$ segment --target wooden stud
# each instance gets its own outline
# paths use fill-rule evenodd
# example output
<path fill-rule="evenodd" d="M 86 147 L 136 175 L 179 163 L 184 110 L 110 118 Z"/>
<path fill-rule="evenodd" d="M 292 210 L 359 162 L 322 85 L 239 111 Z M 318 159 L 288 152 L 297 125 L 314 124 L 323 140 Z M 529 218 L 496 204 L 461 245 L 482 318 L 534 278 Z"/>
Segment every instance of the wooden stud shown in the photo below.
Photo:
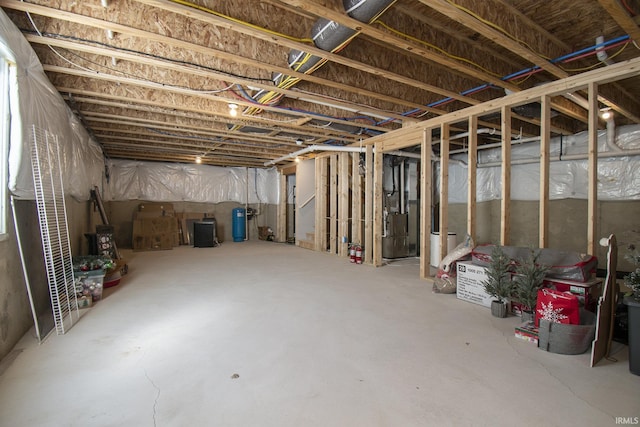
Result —
<path fill-rule="evenodd" d="M 440 158 L 440 170 L 439 223 L 439 234 L 440 258 L 438 262 L 447 255 L 448 247 L 448 221 L 449 167 L 449 146 L 450 128 L 449 124 L 442 124 L 441 129 Z"/>
<path fill-rule="evenodd" d="M 328 167 L 327 157 L 319 157 L 315 159 L 315 174 L 316 178 L 315 187 L 315 229 L 314 238 L 316 251 L 327 252 L 327 200 L 328 186 L 327 165 Z"/>
<path fill-rule="evenodd" d="M 432 129 L 425 129 L 423 132 L 423 140 L 421 146 L 421 163 L 420 186 L 420 213 L 420 277 L 424 279 L 430 276 L 430 241 L 431 221 L 432 175 L 433 177 L 432 166 Z"/>
<path fill-rule="evenodd" d="M 476 240 L 476 234 L 477 220 L 476 216 L 477 206 L 477 150 L 478 135 L 477 133 L 478 127 L 478 119 L 475 115 L 469 117 L 468 122 L 469 141 L 468 152 L 468 183 L 467 206 L 467 233 L 475 243 Z"/>
<path fill-rule="evenodd" d="M 549 202 L 550 168 L 550 146 L 551 134 L 550 130 L 551 122 L 551 104 L 549 95 L 541 97 L 541 117 L 540 140 L 540 165 L 539 214 L 539 240 L 538 244 L 539 248 L 547 248 L 549 243 L 548 228 L 549 230 Z"/>
<path fill-rule="evenodd" d="M 367 264 L 373 264 L 373 240 L 374 190 L 374 185 L 373 181 L 374 173 L 373 146 L 369 145 L 366 147 L 365 162 L 365 210 L 364 223 L 365 221 L 363 262 Z"/>
<path fill-rule="evenodd" d="M 501 154 L 502 159 L 501 178 L 501 225 L 500 244 L 504 246 L 509 244 L 510 238 L 510 208 L 511 186 L 511 110 L 509 106 L 501 106 L 502 149 Z"/>
<path fill-rule="evenodd" d="M 388 151 L 411 147 L 419 143 L 415 141 L 416 133 L 423 129 L 439 127 L 443 123 L 456 123 L 473 115 L 485 115 L 499 111 L 506 106 L 515 106 L 537 101 L 544 95 L 553 96 L 586 88 L 592 82 L 607 83 L 637 76 L 640 69 L 640 57 L 606 67 L 602 67 L 557 81 L 551 82 L 477 105 L 458 110 L 445 115 L 426 120 L 412 126 L 400 128 L 389 134 L 376 136 L 368 139 L 365 144 L 382 144 L 383 151 Z"/>
<path fill-rule="evenodd" d="M 377 147 L 375 148 L 374 165 L 373 186 L 374 190 L 373 213 L 373 257 L 372 262 L 375 267 L 382 265 L 382 241 L 383 219 L 383 158 L 384 154 Z"/>
<path fill-rule="evenodd" d="M 587 253 L 592 254 L 597 254 L 597 239 L 596 235 L 597 227 L 597 204 L 598 200 L 597 189 L 598 165 L 598 115 L 599 111 L 598 104 L 598 87 L 597 83 L 591 82 L 588 87 L 589 118 L 588 135 L 588 201 L 587 236 Z"/>
<path fill-rule="evenodd" d="M 337 231 L 338 233 L 337 220 L 338 207 L 337 204 L 337 196 L 338 154 L 332 154 L 329 161 L 330 165 L 329 170 L 329 194 L 330 196 L 328 205 L 329 207 L 329 246 L 331 254 L 337 254 L 338 250 Z"/>

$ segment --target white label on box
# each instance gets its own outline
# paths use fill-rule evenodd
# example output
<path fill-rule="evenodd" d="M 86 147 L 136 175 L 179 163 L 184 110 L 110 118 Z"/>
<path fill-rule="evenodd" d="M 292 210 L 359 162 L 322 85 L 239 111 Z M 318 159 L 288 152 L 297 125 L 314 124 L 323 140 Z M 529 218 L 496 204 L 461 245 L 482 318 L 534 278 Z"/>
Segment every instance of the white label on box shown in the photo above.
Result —
<path fill-rule="evenodd" d="M 491 306 L 492 297 L 485 292 L 482 282 L 486 280 L 486 267 L 479 266 L 469 262 L 459 262 L 457 265 L 457 298 L 466 301 L 481 305 L 487 307 Z"/>
<path fill-rule="evenodd" d="M 570 292 L 574 294 L 583 295 L 585 294 L 585 289 L 584 287 L 576 286 L 570 286 Z"/>

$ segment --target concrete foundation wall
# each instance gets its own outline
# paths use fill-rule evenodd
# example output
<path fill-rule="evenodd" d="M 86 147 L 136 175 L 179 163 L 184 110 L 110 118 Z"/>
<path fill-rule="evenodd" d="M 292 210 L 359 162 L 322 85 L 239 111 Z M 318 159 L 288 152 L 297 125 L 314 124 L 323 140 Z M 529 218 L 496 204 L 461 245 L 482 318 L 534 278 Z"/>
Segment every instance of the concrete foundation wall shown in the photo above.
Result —
<path fill-rule="evenodd" d="M 216 231 L 219 242 L 233 242 L 232 229 L 233 220 L 232 213 L 233 209 L 246 206 L 233 202 L 226 202 L 213 204 L 207 203 L 185 202 L 172 202 L 175 213 L 202 213 L 209 217 L 216 217 Z M 114 201 L 105 203 L 105 208 L 110 224 L 114 226 L 115 241 L 119 248 L 132 248 L 133 217 L 140 204 L 148 203 L 148 201 L 133 200 L 135 201 Z M 275 234 L 276 223 L 277 205 L 259 204 L 249 204 L 249 207 L 255 209 L 258 214 L 252 219 L 248 221 L 248 230 L 247 235 L 250 240 L 258 240 L 258 226 L 270 226 Z"/>
<path fill-rule="evenodd" d="M 584 253 L 587 248 L 587 200 L 564 199 L 550 201 L 549 210 L 550 217 L 549 228 L 549 248 Z M 599 201 L 597 208 L 597 239 L 615 234 L 619 244 L 618 270 L 631 272 L 632 266 L 624 259 L 630 231 L 640 229 L 640 201 L 625 201 L 621 202 Z M 511 235 L 510 245 L 525 247 L 529 246 L 538 247 L 538 235 L 539 205 L 538 201 L 511 201 Z M 501 211 L 500 200 L 477 203 L 477 231 L 476 244 L 500 242 L 500 217 Z M 450 204 L 449 209 L 449 231 L 458 234 L 458 243 L 466 233 L 467 204 Z M 599 268 L 606 268 L 606 250 L 598 245 L 597 253 L 593 254 L 599 258 Z"/>
<path fill-rule="evenodd" d="M 12 211 L 8 208 L 9 217 L 7 235 L 0 242 L 0 358 L 6 356 L 27 331 L 33 327 L 34 323 L 17 242 Z M 37 211 L 35 201 L 27 201 L 15 200 L 23 251 L 34 303 L 37 309 L 40 321 L 51 325 L 53 321 L 51 313 L 49 292 L 44 263 Z M 94 216 L 90 208 L 91 202 L 78 202 L 72 199 L 66 199 L 69 236 L 73 255 L 84 255 L 89 247 L 83 234 L 90 231 L 93 226 Z"/>
<path fill-rule="evenodd" d="M 4 239 L 0 240 L 0 358 L 6 356 L 14 346 L 33 324 L 26 287 L 24 282 L 21 262 L 13 226 L 13 217 L 9 209 L 8 222 L 8 229 Z M 33 223 L 37 224 L 37 217 Z"/>

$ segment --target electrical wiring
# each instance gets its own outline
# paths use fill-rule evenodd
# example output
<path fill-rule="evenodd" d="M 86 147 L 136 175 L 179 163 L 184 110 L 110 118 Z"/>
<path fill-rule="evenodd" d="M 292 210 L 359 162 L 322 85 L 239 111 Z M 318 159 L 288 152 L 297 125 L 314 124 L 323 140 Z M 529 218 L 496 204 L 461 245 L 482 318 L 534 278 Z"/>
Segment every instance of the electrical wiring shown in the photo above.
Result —
<path fill-rule="evenodd" d="M 34 26 L 35 30 L 30 30 L 21 28 L 20 31 L 24 33 L 33 34 L 37 34 L 42 37 L 47 38 L 56 38 L 81 42 L 108 48 L 121 52 L 130 53 L 154 59 L 157 59 L 177 64 L 190 66 L 196 68 L 228 75 L 230 77 L 234 77 L 261 82 L 272 82 L 271 78 L 262 78 L 232 73 L 221 69 L 182 60 L 178 60 L 158 55 L 127 48 L 123 48 L 99 41 L 88 39 L 57 33 L 46 32 L 42 33 Z"/>
<path fill-rule="evenodd" d="M 624 7 L 629 13 L 632 17 L 635 17 L 637 15 L 634 11 L 628 4 L 626 0 L 621 0 L 621 2 Z"/>
<path fill-rule="evenodd" d="M 176 88 L 199 94 L 214 94 L 229 91 L 234 85 L 225 83 L 228 86 L 221 89 L 194 89 L 186 86 L 174 85 L 170 85 L 133 74 L 122 71 L 91 60 L 76 53 L 66 48 L 68 54 L 90 63 L 98 67 L 105 68 L 116 73 L 167 87 Z M 156 55 L 153 55 L 129 49 L 118 48 L 101 42 L 53 33 L 41 33 L 32 20 L 32 25 L 34 25 L 35 33 L 44 38 L 55 38 L 68 39 L 90 43 L 107 47 L 120 51 L 138 54 L 149 57 L 174 63 L 186 64 L 205 69 L 214 70 L 209 67 L 201 66 L 183 61 L 178 61 Z M 97 70 L 83 66 L 65 57 L 57 50 L 51 46 L 47 45 L 55 54 L 67 63 L 75 67 L 91 73 L 97 73 Z M 31 31 L 23 30 L 21 31 L 29 33 Z M 230 76 L 241 77 L 235 74 Z M 225 73 L 216 69 L 215 71 Z M 269 79 L 258 79 L 270 81 Z"/>
<path fill-rule="evenodd" d="M 395 34 L 421 44 L 428 47 L 441 53 L 447 57 L 463 62 L 467 63 L 495 77 L 500 77 L 500 75 L 491 71 L 472 61 L 466 58 L 454 55 L 432 44 L 407 34 L 401 32 L 389 26 L 380 20 L 376 20 L 374 23 L 382 26 L 382 27 Z"/>
<path fill-rule="evenodd" d="M 553 59 L 552 58 L 551 63 L 565 63 L 588 56 L 597 54 L 596 46 L 591 46 Z M 534 74 L 540 73 L 543 69 L 537 65 L 502 77 L 501 80 L 506 81 L 511 81 L 522 78 L 527 79 Z M 623 44 L 626 46 L 629 42 L 630 38 L 628 35 L 615 38 L 604 43 L 598 47 L 606 50 Z M 477 87 L 461 92 L 460 95 L 469 95 L 475 93 L 494 87 L 493 85 L 488 84 L 484 84 Z M 449 97 L 427 104 L 427 107 L 431 107 L 442 106 L 454 100 Z M 386 119 L 375 124 L 379 126 L 397 120 L 395 119 Z M 406 116 L 410 116 L 420 111 L 419 109 L 414 109 L 402 114 Z M 621 54 L 619 50 L 615 55 Z M 602 65 L 600 61 L 596 66 Z"/>
<path fill-rule="evenodd" d="M 173 85 L 138 76 L 134 74 L 122 71 L 99 63 L 84 57 L 72 51 L 68 51 L 69 54 L 97 66 L 125 76 L 141 80 L 165 87 L 178 89 L 197 94 L 214 94 L 224 92 L 230 90 L 234 85 L 230 85 L 222 89 L 194 89 L 187 86 Z M 58 56 L 74 66 L 93 73 L 98 73 L 98 71 L 77 64 L 63 57 L 58 52 Z"/>
<path fill-rule="evenodd" d="M 462 6 L 455 3 L 451 0 L 444 0 L 452 6 L 466 13 L 475 18 L 483 23 L 500 32 L 514 41 L 518 43 L 527 48 L 541 57 L 545 59 L 549 60 L 550 58 L 540 53 L 533 49 L 530 45 L 511 34 L 506 30 L 498 25 L 490 21 L 483 18 L 474 12 Z"/>
<path fill-rule="evenodd" d="M 563 67 L 563 70 L 568 71 L 574 72 L 578 72 L 587 71 L 596 68 L 601 65 L 601 61 L 599 61 L 591 66 L 580 68 L 576 68 L 572 69 Z M 607 58 L 613 59 L 621 54 L 631 42 L 627 41 L 625 42 L 621 42 L 613 46 L 609 46 L 610 48 L 619 45 L 623 46 L 616 52 L 612 54 Z M 578 57 L 572 59 L 568 62 L 582 58 L 582 57 L 591 56 L 595 53 L 593 51 L 592 53 L 584 54 Z"/>
<path fill-rule="evenodd" d="M 245 21 L 225 15 L 216 11 L 193 3 L 188 1 L 182 0 L 169 0 L 173 3 L 179 4 L 185 6 L 208 13 L 227 20 L 250 28 L 259 30 L 267 33 L 273 35 L 285 38 L 290 40 L 299 42 L 304 43 L 311 43 L 313 39 L 307 38 L 299 38 L 295 37 L 285 34 L 274 31 Z"/>
<path fill-rule="evenodd" d="M 78 64 L 76 64 L 69 60 L 59 53 L 56 49 L 49 45 L 47 45 L 52 52 L 63 60 L 71 65 L 88 72 L 95 72 L 95 71 L 85 67 L 81 66 Z M 36 32 L 39 36 L 43 37 L 43 35 L 38 28 L 32 18 L 31 14 L 27 11 L 26 14 L 28 18 L 28 19 Z"/>

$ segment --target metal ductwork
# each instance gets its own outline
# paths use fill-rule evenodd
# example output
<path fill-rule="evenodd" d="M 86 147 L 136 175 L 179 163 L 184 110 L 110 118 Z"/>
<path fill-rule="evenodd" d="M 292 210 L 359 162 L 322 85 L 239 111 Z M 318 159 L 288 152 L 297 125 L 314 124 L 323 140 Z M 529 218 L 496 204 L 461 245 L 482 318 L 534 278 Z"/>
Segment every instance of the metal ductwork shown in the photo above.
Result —
<path fill-rule="evenodd" d="M 363 22 L 370 23 L 376 19 L 397 1 L 395 0 L 343 0 L 343 5 L 347 14 L 352 18 Z"/>
<path fill-rule="evenodd" d="M 337 52 L 343 48 L 357 35 L 356 31 L 330 20 L 319 18 L 312 27 L 311 36 L 317 48 L 331 52 Z M 370 23 L 376 19 L 398 0 L 343 0 L 343 5 L 346 13 L 351 17 L 361 22 Z M 292 70 L 307 74 L 312 73 L 327 61 L 322 58 L 293 48 L 288 55 L 288 65 Z M 279 73 L 272 74 L 272 80 L 277 87 L 289 88 L 298 82 L 297 78 Z M 324 125 L 338 130 L 345 130 L 358 134 L 364 130 L 358 126 L 337 125 L 329 122 Z M 256 101 L 266 91 L 260 91 L 253 97 Z"/>

